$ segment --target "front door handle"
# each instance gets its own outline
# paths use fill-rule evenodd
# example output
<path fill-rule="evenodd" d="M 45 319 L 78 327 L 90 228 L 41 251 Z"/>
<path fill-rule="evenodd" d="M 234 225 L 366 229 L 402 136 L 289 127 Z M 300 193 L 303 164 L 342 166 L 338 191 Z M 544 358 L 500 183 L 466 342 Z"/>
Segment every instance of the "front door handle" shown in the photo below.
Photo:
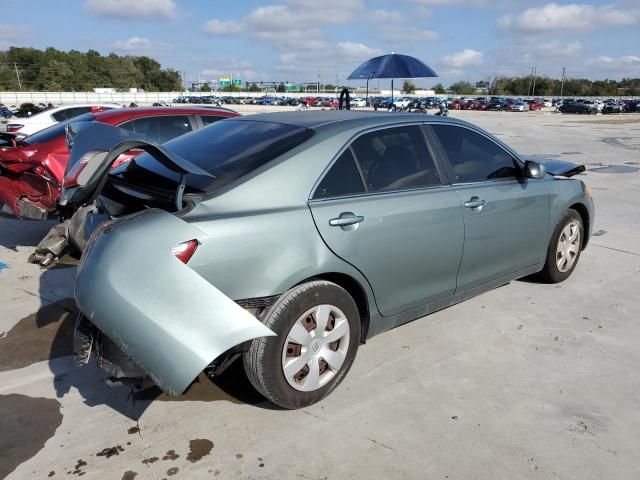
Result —
<path fill-rule="evenodd" d="M 478 208 L 484 206 L 486 203 L 486 201 L 481 199 L 477 196 L 473 196 L 470 200 L 464 203 L 464 206 L 468 208 Z"/>
<path fill-rule="evenodd" d="M 351 212 L 345 212 L 340 214 L 339 218 L 334 218 L 329 220 L 329 226 L 337 226 L 341 227 L 354 225 L 364 221 L 364 217 L 355 214 Z"/>

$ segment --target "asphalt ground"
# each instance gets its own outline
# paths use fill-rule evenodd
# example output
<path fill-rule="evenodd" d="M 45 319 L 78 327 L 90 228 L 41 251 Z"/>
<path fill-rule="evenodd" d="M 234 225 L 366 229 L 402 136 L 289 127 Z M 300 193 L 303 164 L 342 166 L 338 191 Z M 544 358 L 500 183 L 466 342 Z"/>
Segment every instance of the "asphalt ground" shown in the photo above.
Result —
<path fill-rule="evenodd" d="M 73 300 L 74 261 L 68 259 L 49 271 L 25 262 L 52 222 L 20 221 L 0 216 L 0 478 L 191 479 L 349 479 L 631 479 L 640 477 L 640 321 L 640 118 L 636 116 L 571 116 L 551 113 L 451 112 L 489 130 L 521 152 L 584 163 L 589 170 L 581 178 L 592 186 L 596 205 L 595 233 L 572 277 L 558 286 L 518 281 L 373 338 L 360 349 L 353 368 L 341 386 L 322 403 L 297 411 L 278 410 L 255 393 L 236 365 L 214 383 L 202 377 L 182 398 L 170 399 L 156 390 L 139 393 L 105 386 L 101 372 L 93 365 L 74 369 L 70 355 L 75 306 Z M 251 113 L 250 105 L 240 108 L 243 113 Z"/>

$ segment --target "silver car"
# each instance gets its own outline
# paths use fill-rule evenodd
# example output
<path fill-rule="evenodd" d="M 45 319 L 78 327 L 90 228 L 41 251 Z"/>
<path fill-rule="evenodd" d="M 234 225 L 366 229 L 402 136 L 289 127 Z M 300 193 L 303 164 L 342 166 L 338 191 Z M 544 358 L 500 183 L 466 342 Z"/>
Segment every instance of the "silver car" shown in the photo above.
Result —
<path fill-rule="evenodd" d="M 180 395 L 203 370 L 214 376 L 241 357 L 250 382 L 268 399 L 284 408 L 300 408 L 321 400 L 339 384 L 352 366 L 359 345 L 373 336 L 521 277 L 535 274 L 545 282 L 561 282 L 571 275 L 589 238 L 595 214 L 590 189 L 573 176 L 585 168 L 561 161 L 534 161 L 519 154 L 483 130 L 461 120 L 417 114 L 383 114 L 372 112 L 323 111 L 276 113 L 227 119 L 162 145 L 150 144 L 114 127 L 98 124 L 73 124 L 68 131 L 71 156 L 61 202 L 67 208 L 81 209 L 97 203 L 86 216 L 84 235 L 92 233 L 79 265 L 75 295 L 83 316 L 75 332 L 79 364 L 96 356 L 100 365 L 115 378 L 148 376 L 169 395 Z M 140 148 L 148 152 L 110 171 L 112 161 L 129 148 Z"/>

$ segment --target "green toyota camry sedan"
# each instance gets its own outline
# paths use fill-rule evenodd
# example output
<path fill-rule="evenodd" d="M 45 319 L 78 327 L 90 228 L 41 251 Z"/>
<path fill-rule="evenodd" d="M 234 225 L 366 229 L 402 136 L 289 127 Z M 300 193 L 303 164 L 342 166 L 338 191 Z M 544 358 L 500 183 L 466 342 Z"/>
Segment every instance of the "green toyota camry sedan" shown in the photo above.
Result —
<path fill-rule="evenodd" d="M 265 397 L 284 408 L 300 408 L 321 400 L 337 387 L 352 366 L 359 346 L 368 338 L 521 277 L 535 275 L 544 282 L 562 282 L 572 274 L 589 239 L 595 213 L 590 189 L 576 177 L 585 167 L 556 160 L 527 159 L 482 129 L 460 120 L 419 114 L 335 111 L 266 114 L 226 119 L 162 145 L 151 144 L 129 132 L 101 124 L 73 123 L 66 132 L 71 155 L 60 203 L 61 210 L 81 215 L 80 227 L 71 229 L 72 242 L 85 248 L 76 279 L 76 300 L 83 315 L 78 321 L 76 335 L 77 362 L 81 364 L 93 359 L 114 378 L 149 378 L 171 396 L 182 394 L 203 370 L 214 377 L 236 360 L 243 362 L 249 380 Z M 120 155 L 133 148 L 146 151 L 115 168 L 110 168 Z"/>

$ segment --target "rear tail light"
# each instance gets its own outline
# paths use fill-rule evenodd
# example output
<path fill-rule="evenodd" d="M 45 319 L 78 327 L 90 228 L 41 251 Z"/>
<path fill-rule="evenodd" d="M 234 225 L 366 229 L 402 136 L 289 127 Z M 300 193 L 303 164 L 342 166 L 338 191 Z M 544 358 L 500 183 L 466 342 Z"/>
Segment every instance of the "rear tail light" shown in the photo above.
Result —
<path fill-rule="evenodd" d="M 78 186 L 79 182 L 79 177 L 82 172 L 86 167 L 91 159 L 98 155 L 103 155 L 107 152 L 101 151 L 89 151 L 81 157 L 79 161 L 74 164 L 70 170 L 66 174 L 63 181 L 63 188 L 69 188 Z"/>
<path fill-rule="evenodd" d="M 186 265 L 195 252 L 198 246 L 198 241 L 194 239 L 178 244 L 172 247 L 172 254 L 182 262 Z"/>
<path fill-rule="evenodd" d="M 22 124 L 7 124 L 6 128 L 7 132 L 12 133 L 14 133 L 21 129 L 24 125 Z"/>

